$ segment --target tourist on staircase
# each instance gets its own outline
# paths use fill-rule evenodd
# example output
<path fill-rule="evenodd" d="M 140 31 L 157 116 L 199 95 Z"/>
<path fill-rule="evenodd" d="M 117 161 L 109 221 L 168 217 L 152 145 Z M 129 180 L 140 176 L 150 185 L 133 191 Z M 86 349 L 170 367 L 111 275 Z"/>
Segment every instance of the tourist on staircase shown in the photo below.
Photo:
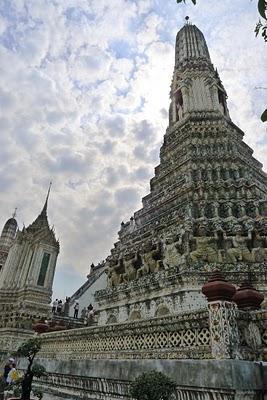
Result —
<path fill-rule="evenodd" d="M 74 318 L 78 319 L 79 306 L 79 302 L 77 300 L 74 306 Z"/>
<path fill-rule="evenodd" d="M 53 303 L 52 304 L 52 314 L 55 315 L 57 310 L 58 303 L 58 299 L 55 299 Z"/>
<path fill-rule="evenodd" d="M 63 306 L 63 304 L 62 300 L 60 300 L 58 301 L 57 310 L 57 314 L 60 315 L 61 315 Z"/>

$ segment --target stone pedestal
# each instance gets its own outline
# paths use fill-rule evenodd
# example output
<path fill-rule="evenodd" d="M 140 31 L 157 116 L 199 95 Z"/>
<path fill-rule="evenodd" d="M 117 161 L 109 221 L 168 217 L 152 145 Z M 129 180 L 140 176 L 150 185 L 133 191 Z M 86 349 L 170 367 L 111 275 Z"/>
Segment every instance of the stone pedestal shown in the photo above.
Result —
<path fill-rule="evenodd" d="M 213 358 L 218 359 L 228 359 L 239 358 L 238 354 L 239 336 L 236 317 L 236 306 L 234 303 L 226 301 L 215 301 L 208 304 L 209 314 L 209 319 L 211 339 L 212 354 Z"/>

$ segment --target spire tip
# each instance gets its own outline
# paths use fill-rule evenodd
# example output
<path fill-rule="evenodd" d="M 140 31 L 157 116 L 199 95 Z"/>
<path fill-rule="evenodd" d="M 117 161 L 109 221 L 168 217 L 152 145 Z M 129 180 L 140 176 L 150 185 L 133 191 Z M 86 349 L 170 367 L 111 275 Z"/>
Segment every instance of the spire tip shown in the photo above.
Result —
<path fill-rule="evenodd" d="M 48 198 L 49 200 L 50 190 L 51 192 L 52 181 L 50 181 L 47 194 L 44 206 L 42 211 L 41 214 L 45 214 L 45 216 L 47 212 Z"/>
<path fill-rule="evenodd" d="M 16 206 L 12 215 L 12 218 L 15 218 L 17 214 L 17 208 Z"/>

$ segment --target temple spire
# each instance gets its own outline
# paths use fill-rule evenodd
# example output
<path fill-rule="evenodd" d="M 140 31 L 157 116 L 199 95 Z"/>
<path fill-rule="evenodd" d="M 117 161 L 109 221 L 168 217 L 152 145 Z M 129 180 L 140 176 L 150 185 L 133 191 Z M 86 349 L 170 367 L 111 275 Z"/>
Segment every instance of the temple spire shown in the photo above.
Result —
<path fill-rule="evenodd" d="M 203 34 L 196 26 L 189 23 L 189 17 L 186 17 L 186 22 L 182 29 L 177 33 L 176 42 L 175 67 L 183 69 L 187 67 L 192 68 L 192 63 L 196 64 L 195 67 L 199 68 L 200 64 L 207 64 L 211 66 L 211 62 L 209 53 L 205 38 Z"/>
<path fill-rule="evenodd" d="M 40 231 L 44 229 L 44 228 L 49 230 L 49 235 L 51 235 L 52 239 L 52 240 L 56 242 L 54 232 L 50 229 L 48 221 L 47 213 L 47 209 L 49 197 L 51 189 L 52 182 L 50 182 L 49 185 L 47 194 L 43 208 L 41 212 L 31 225 L 29 225 L 26 229 L 27 232 L 32 232 L 36 233 L 36 231 Z"/>
<path fill-rule="evenodd" d="M 221 118 L 222 116 L 228 120 L 230 120 L 229 112 L 227 106 L 227 95 L 217 71 L 214 68 L 211 61 L 208 48 L 203 34 L 196 26 L 189 23 L 189 17 L 186 17 L 186 23 L 179 31 L 176 38 L 175 57 L 175 65 L 171 87 L 170 97 L 171 101 L 169 112 L 169 123 L 170 127 L 174 127 L 178 121 L 180 123 L 188 118 L 197 116 L 203 119 L 203 115 L 207 118 L 212 117 Z"/>
<path fill-rule="evenodd" d="M 17 214 L 17 208 L 16 206 L 12 215 L 12 218 L 15 219 Z"/>
<path fill-rule="evenodd" d="M 42 211 L 41 210 L 41 215 L 45 215 L 45 216 L 47 215 L 47 211 L 48 201 L 49 197 L 52 184 L 52 181 L 51 183 L 50 181 L 49 186 L 46 198 Z"/>

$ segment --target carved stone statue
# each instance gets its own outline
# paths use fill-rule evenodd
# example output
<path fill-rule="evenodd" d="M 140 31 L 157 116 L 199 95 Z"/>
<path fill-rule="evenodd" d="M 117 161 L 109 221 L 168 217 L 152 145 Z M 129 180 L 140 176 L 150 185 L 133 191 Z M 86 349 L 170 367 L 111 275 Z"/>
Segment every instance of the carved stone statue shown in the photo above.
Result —
<path fill-rule="evenodd" d="M 139 258 L 139 253 L 133 254 L 135 253 L 126 253 L 123 259 L 123 261 L 125 272 L 126 273 L 122 274 L 122 281 L 124 282 L 128 282 L 133 280 L 136 279 L 137 275 L 137 269 Z"/>
<path fill-rule="evenodd" d="M 242 234 L 242 230 L 240 226 L 236 226 L 234 229 L 235 236 L 231 237 L 232 241 L 232 245 L 233 247 L 228 249 L 227 252 L 227 261 L 232 262 L 240 261 L 244 261 L 251 262 L 252 260 L 252 255 L 248 247 L 248 243 L 251 239 L 247 236 L 243 236 Z"/>
<path fill-rule="evenodd" d="M 263 202 L 262 200 L 259 204 L 260 214 L 264 216 L 267 216 L 267 202 L 265 199 Z"/>
<path fill-rule="evenodd" d="M 173 237 L 171 234 L 164 239 L 163 244 L 163 265 L 165 269 L 168 269 L 169 267 L 173 267 L 178 265 L 181 260 L 181 255 L 180 251 L 182 246 L 182 237 Z"/>
<path fill-rule="evenodd" d="M 137 270 L 137 278 L 141 277 L 142 276 L 151 272 L 156 272 L 162 269 L 163 268 L 162 257 L 161 252 L 162 254 L 161 243 L 162 242 L 156 242 L 158 243 L 154 244 L 150 241 L 144 245 L 142 256 L 143 264 L 143 266 Z"/>
<path fill-rule="evenodd" d="M 256 227 L 255 227 L 250 234 L 251 240 L 251 245 L 252 249 L 251 250 L 252 256 L 252 260 L 256 262 L 258 262 L 267 261 L 267 236 L 263 235 L 262 236 Z"/>
<path fill-rule="evenodd" d="M 108 287 L 112 287 L 117 286 L 120 282 L 121 284 L 121 276 L 123 272 L 124 269 L 122 261 L 122 257 L 114 256 L 112 258 L 112 256 L 107 259 L 106 264 L 108 266 L 107 271 L 107 283 Z"/>
<path fill-rule="evenodd" d="M 200 226 L 198 230 L 198 235 L 193 238 L 195 240 L 196 244 L 196 250 L 195 250 L 190 253 L 190 257 L 193 262 L 199 261 L 200 260 L 210 262 L 217 262 L 218 260 L 218 256 L 216 240 L 215 236 L 211 237 L 207 236 L 207 230 L 204 226 Z"/>
<path fill-rule="evenodd" d="M 244 330 L 244 337 L 246 342 L 248 346 L 255 350 L 259 348 L 262 344 L 262 342 L 260 330 L 258 326 L 253 322 L 250 322 L 246 328 Z"/>

